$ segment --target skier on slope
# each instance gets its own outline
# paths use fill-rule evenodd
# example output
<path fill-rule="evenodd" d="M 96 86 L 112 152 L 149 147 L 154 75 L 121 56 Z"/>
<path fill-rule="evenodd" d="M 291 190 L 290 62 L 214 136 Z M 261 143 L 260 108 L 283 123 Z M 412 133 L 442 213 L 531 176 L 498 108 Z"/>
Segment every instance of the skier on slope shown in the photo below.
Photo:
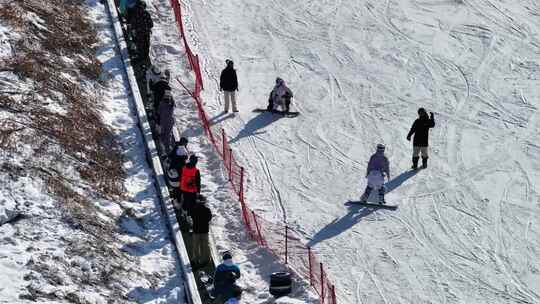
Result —
<path fill-rule="evenodd" d="M 293 94 L 291 90 L 287 87 L 284 80 L 278 77 L 276 79 L 276 83 L 273 89 L 270 94 L 268 102 L 269 102 L 267 109 L 269 111 L 278 111 L 280 105 L 284 110 L 284 112 L 288 113 L 290 109 L 290 105 Z"/>
<path fill-rule="evenodd" d="M 385 146 L 382 144 L 378 144 L 376 148 L 376 153 L 371 156 L 368 165 L 366 175 L 368 182 L 364 192 L 360 200 L 361 203 L 366 203 L 372 190 L 377 189 L 379 196 L 379 204 L 386 204 L 384 197 L 385 193 L 384 180 L 384 176 L 385 174 L 389 181 L 390 177 L 389 162 L 387 158 L 384 154 L 385 150 Z"/>
<path fill-rule="evenodd" d="M 427 168 L 428 154 L 428 147 L 429 129 L 435 127 L 434 115 L 431 111 L 429 118 L 425 108 L 419 108 L 418 111 L 419 118 L 415 120 L 407 136 L 407 140 L 410 141 L 412 135 L 414 134 L 413 144 L 412 169 L 416 170 L 418 167 L 419 155 L 422 154 L 422 168 Z"/>
<path fill-rule="evenodd" d="M 234 64 L 232 60 L 226 59 L 226 68 L 222 70 L 220 77 L 220 88 L 224 93 L 224 99 L 225 103 L 224 112 L 228 114 L 229 108 L 229 104 L 232 103 L 232 108 L 233 112 L 238 112 L 236 100 L 235 91 L 238 91 L 238 83 L 236 71 L 234 68 Z"/>

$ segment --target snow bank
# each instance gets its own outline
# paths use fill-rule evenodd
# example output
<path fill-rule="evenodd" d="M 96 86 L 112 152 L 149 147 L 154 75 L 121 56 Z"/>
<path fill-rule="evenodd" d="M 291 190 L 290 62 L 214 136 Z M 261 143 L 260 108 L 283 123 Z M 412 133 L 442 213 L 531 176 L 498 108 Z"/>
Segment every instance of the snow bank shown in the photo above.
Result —
<path fill-rule="evenodd" d="M 8 198 L 2 197 L 4 198 L 0 198 L 0 226 L 4 224 L 9 222 L 15 218 L 20 215 L 17 204 L 15 201 L 7 199 Z"/>

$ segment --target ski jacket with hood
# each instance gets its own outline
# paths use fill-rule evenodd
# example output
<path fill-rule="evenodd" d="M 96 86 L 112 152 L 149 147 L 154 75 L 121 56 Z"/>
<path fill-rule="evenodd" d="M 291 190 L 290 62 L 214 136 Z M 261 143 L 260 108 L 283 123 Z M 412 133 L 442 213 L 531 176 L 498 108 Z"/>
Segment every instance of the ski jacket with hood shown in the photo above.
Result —
<path fill-rule="evenodd" d="M 378 171 L 387 175 L 385 176 L 390 176 L 389 166 L 389 162 L 387 158 L 384 154 L 384 151 L 377 151 L 376 153 L 371 156 L 368 164 L 367 171 L 366 175 L 370 175 L 368 174 L 373 171 Z"/>
<path fill-rule="evenodd" d="M 285 81 L 279 78 L 278 78 L 274 87 L 270 95 L 271 98 L 275 106 L 276 105 L 280 105 L 284 102 L 282 102 L 285 97 L 292 98 L 293 94 L 291 90 L 286 86 Z"/>

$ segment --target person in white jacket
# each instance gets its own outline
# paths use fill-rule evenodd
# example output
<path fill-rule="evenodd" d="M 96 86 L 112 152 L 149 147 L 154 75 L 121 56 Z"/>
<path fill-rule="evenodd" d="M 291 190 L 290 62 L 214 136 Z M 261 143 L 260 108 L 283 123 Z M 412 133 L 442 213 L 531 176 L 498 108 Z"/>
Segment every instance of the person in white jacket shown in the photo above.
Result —
<path fill-rule="evenodd" d="M 385 150 L 385 146 L 382 144 L 378 144 L 376 148 L 376 153 L 371 156 L 368 165 L 366 175 L 368 182 L 364 192 L 360 199 L 361 203 L 366 203 L 372 190 L 378 190 L 380 204 L 386 204 L 384 197 L 385 193 L 384 180 L 385 174 L 388 179 L 390 178 L 389 162 L 387 158 L 384 154 Z"/>
<path fill-rule="evenodd" d="M 278 111 L 280 106 L 282 107 L 284 112 L 289 112 L 290 105 L 293 94 L 291 90 L 287 87 L 284 80 L 278 77 L 276 79 L 276 83 L 273 89 L 270 94 L 269 99 L 269 104 L 267 108 L 268 111 Z"/>

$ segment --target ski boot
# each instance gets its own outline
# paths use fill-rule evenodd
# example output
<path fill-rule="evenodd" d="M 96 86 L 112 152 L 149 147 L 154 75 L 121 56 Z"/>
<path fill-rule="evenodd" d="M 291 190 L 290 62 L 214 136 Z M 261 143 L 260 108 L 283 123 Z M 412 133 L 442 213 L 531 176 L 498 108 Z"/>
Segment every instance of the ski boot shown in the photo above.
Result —
<path fill-rule="evenodd" d="M 382 187 L 378 190 L 379 198 L 379 204 L 381 205 L 385 205 L 386 203 L 384 196 L 385 194 L 385 189 L 386 188 Z"/>
<path fill-rule="evenodd" d="M 363 194 L 360 199 L 360 203 L 366 203 L 372 190 L 372 188 L 368 186 L 367 186 Z"/>
<path fill-rule="evenodd" d="M 425 169 L 427 168 L 428 157 L 422 157 L 422 168 Z"/>
<path fill-rule="evenodd" d="M 418 165 L 419 157 L 412 157 L 412 161 L 413 165 L 412 165 L 411 169 L 416 170 L 418 169 Z"/>

